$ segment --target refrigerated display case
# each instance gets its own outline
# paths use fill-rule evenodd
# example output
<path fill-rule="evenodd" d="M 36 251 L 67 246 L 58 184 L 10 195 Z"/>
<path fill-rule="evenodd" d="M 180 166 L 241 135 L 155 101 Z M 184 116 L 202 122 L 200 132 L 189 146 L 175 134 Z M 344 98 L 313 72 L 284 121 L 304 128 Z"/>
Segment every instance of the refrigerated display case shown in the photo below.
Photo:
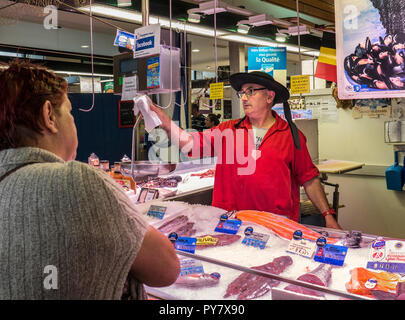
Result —
<path fill-rule="evenodd" d="M 396 292 L 403 287 L 402 274 L 370 269 L 370 248 L 378 237 L 374 235 L 362 234 L 355 232 L 292 224 L 302 230 L 306 239 L 310 239 L 313 232 L 326 238 L 330 247 L 325 252 L 336 254 L 329 261 L 316 259 L 319 249 L 314 241 L 306 241 L 305 246 L 314 245 L 315 249 L 304 254 L 298 250 L 293 249 L 293 242 L 288 232 L 278 230 L 277 224 L 271 228 L 251 221 L 246 221 L 243 216 L 241 224 L 236 233 L 232 234 L 215 231 L 220 221 L 220 217 L 227 213 L 230 219 L 236 218 L 232 214 L 211 206 L 193 205 L 183 202 L 154 200 L 137 206 L 146 216 L 149 223 L 167 235 L 175 231 L 180 239 L 196 239 L 196 246 L 181 245 L 176 247 L 178 255 L 181 260 L 181 273 L 177 282 L 170 286 L 162 288 L 147 288 L 148 293 L 154 297 L 162 299 L 198 300 L 273 299 L 316 299 L 325 300 L 348 299 L 397 299 L 401 292 Z M 165 207 L 165 213 L 162 220 L 148 214 L 151 205 Z M 245 232 L 249 226 L 252 230 L 256 237 L 248 237 Z M 337 266 L 330 264 L 335 257 L 338 262 Z M 344 248 L 338 253 L 334 253 L 335 248 Z M 366 279 L 360 278 L 366 269 Z"/>

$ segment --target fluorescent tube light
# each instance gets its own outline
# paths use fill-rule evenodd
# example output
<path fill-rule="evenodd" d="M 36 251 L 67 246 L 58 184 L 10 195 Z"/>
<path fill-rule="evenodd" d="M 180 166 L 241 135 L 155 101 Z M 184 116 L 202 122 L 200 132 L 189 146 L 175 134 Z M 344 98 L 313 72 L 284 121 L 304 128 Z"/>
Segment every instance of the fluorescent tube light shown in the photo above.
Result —
<path fill-rule="evenodd" d="M 67 71 L 63 71 L 57 70 L 59 71 L 53 70 L 52 71 L 53 73 L 60 74 L 76 75 L 87 76 L 92 76 L 92 74 L 92 73 L 81 72 Z M 107 77 L 113 77 L 113 75 L 111 74 L 103 74 L 95 73 L 93 74 L 94 76 Z"/>
<path fill-rule="evenodd" d="M 286 41 L 288 37 L 288 35 L 283 33 L 276 33 L 276 38 L 274 39 L 278 42 L 286 42 Z"/>
<path fill-rule="evenodd" d="M 111 17 L 141 24 L 142 22 L 142 16 L 141 12 L 125 10 L 109 6 L 97 4 L 92 6 L 92 10 L 93 14 L 99 14 L 107 17 Z M 177 29 L 181 31 L 186 30 L 187 32 L 199 35 L 209 36 L 214 37 L 214 30 L 210 28 L 184 23 L 172 20 L 171 25 L 173 29 Z M 170 28 L 170 19 L 153 16 L 149 16 L 149 24 L 155 24 L 159 23 L 163 27 Z M 90 11 L 90 6 L 86 6 L 79 9 L 86 11 Z M 217 30 L 216 34 L 219 36 L 225 34 L 224 32 Z"/>
<path fill-rule="evenodd" d="M 198 14 L 194 13 L 190 13 L 189 12 L 187 21 L 193 23 L 200 23 L 200 18 L 202 17 Z"/>
<path fill-rule="evenodd" d="M 132 6 L 132 1 L 130 0 L 117 0 L 117 3 L 118 7 L 128 7 Z"/>
<path fill-rule="evenodd" d="M 243 24 L 239 24 L 237 30 L 238 33 L 247 34 L 249 32 L 250 28 L 250 26 L 248 25 Z"/>
<path fill-rule="evenodd" d="M 117 18 L 119 20 L 124 20 L 136 23 L 142 24 L 142 13 L 135 11 L 131 11 L 105 5 L 96 4 L 92 6 L 92 10 L 93 14 L 98 14 L 107 17 Z M 239 42 L 252 45 L 263 46 L 268 46 L 279 47 L 278 43 L 273 41 L 263 40 L 252 37 L 240 35 L 219 30 L 217 30 L 216 33 L 217 37 L 224 40 Z M 205 36 L 214 37 L 215 33 L 213 28 L 204 27 L 199 25 L 184 23 L 176 21 L 171 21 L 172 28 L 182 31 L 184 30 L 189 33 Z M 162 27 L 169 28 L 170 23 L 169 19 L 153 16 L 149 16 L 149 23 L 152 24 L 160 23 Z M 287 51 L 297 53 L 299 48 L 297 47 L 287 45 Z M 89 6 L 79 8 L 84 11 L 90 11 Z"/>

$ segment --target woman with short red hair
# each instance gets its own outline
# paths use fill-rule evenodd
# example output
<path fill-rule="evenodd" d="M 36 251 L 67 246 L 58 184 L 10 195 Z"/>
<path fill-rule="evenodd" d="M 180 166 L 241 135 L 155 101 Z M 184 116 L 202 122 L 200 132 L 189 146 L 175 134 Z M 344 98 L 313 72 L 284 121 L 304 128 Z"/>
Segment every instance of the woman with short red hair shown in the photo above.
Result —
<path fill-rule="evenodd" d="M 74 160 L 78 143 L 75 123 L 71 111 L 72 107 L 67 95 L 67 84 L 64 79 L 45 69 L 25 62 L 13 62 L 0 71 L 0 257 L 0 299 L 118 299 L 122 297 L 125 282 L 128 277 L 129 296 L 137 300 L 146 298 L 142 283 L 152 286 L 167 286 L 175 281 L 179 272 L 179 263 L 172 244 L 163 234 L 148 225 L 118 184 L 104 172 Z"/>

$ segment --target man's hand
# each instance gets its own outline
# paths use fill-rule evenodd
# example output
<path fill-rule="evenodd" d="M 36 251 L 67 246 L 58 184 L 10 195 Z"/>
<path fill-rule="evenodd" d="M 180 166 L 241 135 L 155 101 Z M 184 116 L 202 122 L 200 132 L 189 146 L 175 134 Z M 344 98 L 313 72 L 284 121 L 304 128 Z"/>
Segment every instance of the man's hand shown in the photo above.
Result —
<path fill-rule="evenodd" d="M 333 215 L 328 215 L 325 217 L 326 227 L 329 228 L 338 229 L 342 229 L 338 223 Z"/>

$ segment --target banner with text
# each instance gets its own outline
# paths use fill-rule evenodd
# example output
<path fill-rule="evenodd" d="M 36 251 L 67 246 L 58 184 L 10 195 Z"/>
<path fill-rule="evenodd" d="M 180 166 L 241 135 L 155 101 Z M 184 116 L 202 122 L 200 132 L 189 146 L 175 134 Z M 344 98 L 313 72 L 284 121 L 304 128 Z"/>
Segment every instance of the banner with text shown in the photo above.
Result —
<path fill-rule="evenodd" d="M 286 86 L 287 76 L 287 56 L 286 47 L 248 47 L 248 71 L 260 71 L 265 72 L 272 76 L 277 81 Z"/>

